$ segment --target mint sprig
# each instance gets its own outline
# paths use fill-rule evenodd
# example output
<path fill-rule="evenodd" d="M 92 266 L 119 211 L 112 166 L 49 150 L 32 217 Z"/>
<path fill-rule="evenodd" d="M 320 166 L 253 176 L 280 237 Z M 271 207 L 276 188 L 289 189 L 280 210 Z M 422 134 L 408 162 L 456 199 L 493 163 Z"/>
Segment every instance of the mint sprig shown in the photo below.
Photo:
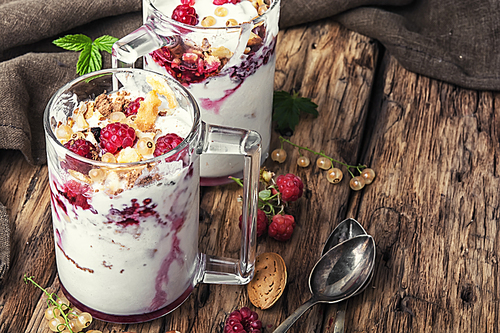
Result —
<path fill-rule="evenodd" d="M 53 41 L 53 44 L 66 50 L 73 51 L 81 51 L 76 67 L 77 74 L 82 75 L 102 69 L 102 56 L 100 51 L 104 51 L 111 53 L 112 49 L 112 45 L 119 39 L 108 35 L 104 35 L 95 39 L 94 41 L 86 35 L 80 34 L 73 35 L 67 35 Z"/>
<path fill-rule="evenodd" d="M 309 113 L 317 117 L 319 114 L 317 110 L 318 105 L 313 102 L 308 98 L 300 97 L 298 92 L 294 92 L 293 94 L 283 91 L 275 91 L 273 98 L 273 120 L 277 122 L 278 130 L 290 129 L 294 132 L 295 127 L 299 122 L 301 112 Z"/>

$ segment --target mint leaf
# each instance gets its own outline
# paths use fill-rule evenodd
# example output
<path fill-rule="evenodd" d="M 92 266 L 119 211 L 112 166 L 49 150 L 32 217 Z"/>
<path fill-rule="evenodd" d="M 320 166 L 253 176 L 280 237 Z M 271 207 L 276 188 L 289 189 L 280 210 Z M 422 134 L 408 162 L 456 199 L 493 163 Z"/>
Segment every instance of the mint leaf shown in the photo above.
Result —
<path fill-rule="evenodd" d="M 77 64 L 77 74 L 82 75 L 101 69 L 102 65 L 102 58 L 98 46 L 93 43 L 85 46 L 81 52 Z"/>
<path fill-rule="evenodd" d="M 112 51 L 112 47 L 115 42 L 118 41 L 118 38 L 112 36 L 106 35 L 104 35 L 100 37 L 96 39 L 95 39 L 94 43 L 98 48 L 101 51 L 107 51 L 105 52 L 111 53 Z"/>
<path fill-rule="evenodd" d="M 92 44 L 92 40 L 89 37 L 82 34 L 78 34 L 74 35 L 68 35 L 57 39 L 51 42 L 57 46 L 67 50 L 74 51 L 79 51 L 85 48 L 85 46 Z"/>
<path fill-rule="evenodd" d="M 299 117 L 302 112 L 308 113 L 314 115 L 315 117 L 319 114 L 317 110 L 317 104 L 313 103 L 310 98 L 299 97 L 299 92 L 292 94 L 284 91 L 275 91 L 273 98 L 273 120 L 277 122 L 278 130 L 283 130 L 289 128 L 294 131 L 295 127 L 299 122 L 300 118 Z"/>

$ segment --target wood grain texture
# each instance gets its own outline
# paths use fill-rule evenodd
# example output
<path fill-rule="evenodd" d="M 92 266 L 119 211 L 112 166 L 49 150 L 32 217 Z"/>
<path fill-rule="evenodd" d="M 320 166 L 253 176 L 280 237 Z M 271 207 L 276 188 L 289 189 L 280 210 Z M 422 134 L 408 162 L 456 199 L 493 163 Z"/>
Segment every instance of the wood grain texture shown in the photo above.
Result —
<path fill-rule="evenodd" d="M 498 174 L 500 95 L 492 92 L 481 92 L 463 89 L 406 71 L 391 56 L 385 56 L 370 113 L 370 119 L 374 125 L 365 157 L 377 171 L 377 181 L 362 192 L 350 209 L 375 238 L 378 253 L 375 275 L 371 285 L 364 293 L 350 301 L 346 318 L 347 332 L 498 332 L 498 294 L 499 278 L 498 273 L 499 233 L 497 223 L 499 216 L 499 178 Z M 331 307 L 326 318 L 334 318 L 335 307 Z"/>

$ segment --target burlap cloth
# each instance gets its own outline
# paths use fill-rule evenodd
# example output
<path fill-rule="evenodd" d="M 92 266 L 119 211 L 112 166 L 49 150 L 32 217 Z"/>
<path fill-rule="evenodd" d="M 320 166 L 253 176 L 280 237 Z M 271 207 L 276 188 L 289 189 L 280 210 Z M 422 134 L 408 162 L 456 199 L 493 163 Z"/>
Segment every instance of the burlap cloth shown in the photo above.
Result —
<path fill-rule="evenodd" d="M 500 2 L 482 0 L 282 0 L 280 26 L 287 27 L 332 16 L 348 28 L 379 40 L 386 48 L 403 66 L 412 71 L 468 88 L 486 90 L 500 90 Z M 82 33 L 94 38 L 107 34 L 120 38 L 140 26 L 142 19 L 140 0 L 0 0 L 0 149 L 19 149 L 29 162 L 35 164 L 45 163 L 45 153 L 42 123 L 42 113 L 51 95 L 61 86 L 76 76 L 75 69 L 78 56 L 75 52 L 67 52 L 52 45 L 51 40 L 72 33 Z M 7 264 L 9 244 L 7 215 L 0 203 L 0 278 Z M 109 55 L 105 55 L 103 67 L 110 67 Z"/>

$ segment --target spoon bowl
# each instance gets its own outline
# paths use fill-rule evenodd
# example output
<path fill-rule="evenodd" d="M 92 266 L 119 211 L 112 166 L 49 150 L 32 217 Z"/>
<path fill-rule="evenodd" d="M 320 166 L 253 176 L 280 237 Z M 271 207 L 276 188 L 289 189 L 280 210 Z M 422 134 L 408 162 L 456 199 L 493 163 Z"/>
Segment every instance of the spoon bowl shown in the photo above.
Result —
<path fill-rule="evenodd" d="M 334 303 L 342 301 L 354 295 L 357 291 L 361 289 L 372 272 L 375 262 L 375 244 L 373 238 L 368 235 L 359 235 L 338 244 L 327 251 L 315 265 L 309 277 L 309 285 L 312 295 L 310 299 L 302 305 L 277 328 L 273 333 L 281 333 L 286 332 L 303 313 L 312 306 L 318 303 Z"/>
<path fill-rule="evenodd" d="M 348 218 L 339 223 L 331 233 L 326 241 L 322 251 L 322 256 L 329 250 L 333 247 L 351 238 L 358 236 L 367 234 L 361 224 L 354 219 Z"/>

